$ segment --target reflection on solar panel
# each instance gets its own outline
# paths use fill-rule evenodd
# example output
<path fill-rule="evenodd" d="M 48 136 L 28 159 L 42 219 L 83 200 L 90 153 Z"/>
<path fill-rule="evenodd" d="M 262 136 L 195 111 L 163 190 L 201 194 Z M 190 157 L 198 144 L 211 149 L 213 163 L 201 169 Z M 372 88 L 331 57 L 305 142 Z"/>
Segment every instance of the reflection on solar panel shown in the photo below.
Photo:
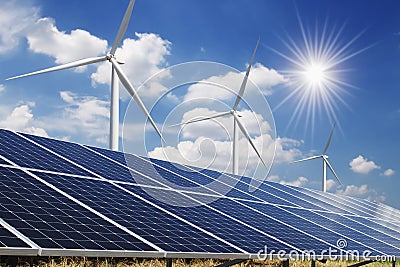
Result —
<path fill-rule="evenodd" d="M 252 186 L 250 178 L 236 176 L 118 152 L 4 130 L 0 130 L 0 255 L 78 255 L 95 256 L 170 257 L 245 258 L 254 257 L 267 246 L 269 251 L 299 252 L 314 251 L 316 255 L 321 255 L 330 247 L 335 255 L 342 255 L 351 250 L 369 251 L 371 256 L 390 255 L 400 257 L 400 212 L 388 206 L 367 201 L 269 182 L 265 182 L 256 188 Z M 338 241 L 345 241 L 345 247 Z"/>

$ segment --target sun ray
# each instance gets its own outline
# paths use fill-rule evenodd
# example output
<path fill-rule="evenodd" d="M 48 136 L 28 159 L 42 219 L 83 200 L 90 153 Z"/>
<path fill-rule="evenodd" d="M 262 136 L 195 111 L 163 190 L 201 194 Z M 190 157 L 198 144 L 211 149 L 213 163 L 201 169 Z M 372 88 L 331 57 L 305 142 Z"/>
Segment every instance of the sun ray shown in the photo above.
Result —
<path fill-rule="evenodd" d="M 343 63 L 360 54 L 372 46 L 372 45 L 356 51 L 350 51 L 355 42 L 365 33 L 365 29 L 358 33 L 348 41 L 344 42 L 342 40 L 346 27 L 346 23 L 338 27 L 337 25 L 329 26 L 329 20 L 327 19 L 321 24 L 315 23 L 314 29 L 313 33 L 306 28 L 297 9 L 296 11 L 300 32 L 300 42 L 295 40 L 293 36 L 286 34 L 286 39 L 281 39 L 283 46 L 287 49 L 288 53 L 279 51 L 270 47 L 268 48 L 292 64 L 293 68 L 289 70 L 281 71 L 288 81 L 290 92 L 277 105 L 273 110 L 275 111 L 293 99 L 295 102 L 294 110 L 291 116 L 286 130 L 293 127 L 297 128 L 300 118 L 305 117 L 305 122 L 304 126 L 307 130 L 311 125 L 311 132 L 314 133 L 315 123 L 316 119 L 325 116 L 331 123 L 336 120 L 336 114 L 342 106 L 350 109 L 345 97 L 351 95 L 350 89 L 358 88 L 345 80 L 345 74 L 352 70 L 348 68 L 342 68 Z"/>

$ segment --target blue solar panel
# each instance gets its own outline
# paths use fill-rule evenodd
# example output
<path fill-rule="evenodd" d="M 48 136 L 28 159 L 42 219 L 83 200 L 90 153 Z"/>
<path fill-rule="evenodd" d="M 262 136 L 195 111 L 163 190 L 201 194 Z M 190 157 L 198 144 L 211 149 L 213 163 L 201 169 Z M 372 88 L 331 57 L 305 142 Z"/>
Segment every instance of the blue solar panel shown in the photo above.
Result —
<path fill-rule="evenodd" d="M 256 187 L 252 186 L 252 179 L 148 158 L 24 134 L 23 136 L 4 130 L 0 130 L 0 155 L 19 166 L 10 166 L 0 157 L 0 223 L 16 229 L 11 232 L 0 226 L 0 248 L 20 247 L 26 249 L 31 248 L 11 233 L 18 231 L 47 252 L 52 251 L 70 249 L 83 255 L 92 250 L 110 253 L 140 252 L 139 256 L 168 255 L 163 253 L 179 253 L 188 257 L 204 257 L 208 255 L 236 255 L 246 253 L 256 254 L 262 249 L 292 251 L 312 250 L 319 254 L 330 248 L 337 248 L 337 240 L 346 239 L 347 246 L 345 250 L 371 251 L 373 255 L 386 254 L 400 255 L 400 212 L 390 207 L 372 202 L 274 183 L 267 181 Z M 17 167 L 26 167 L 29 171 Z"/>
<path fill-rule="evenodd" d="M 292 213 L 309 220 L 315 223 L 342 235 L 347 241 L 348 245 L 345 249 L 353 250 L 349 243 L 352 240 L 365 245 L 363 249 L 354 248 L 359 251 L 374 250 L 380 252 L 376 254 L 380 255 L 383 253 L 395 253 L 392 255 L 397 255 L 400 251 L 391 246 L 380 241 L 379 238 L 383 236 L 376 232 L 370 231 L 366 233 L 359 231 L 354 230 L 351 226 L 355 225 L 350 223 L 347 219 L 342 217 L 339 215 L 331 213 L 323 213 L 323 217 L 320 212 L 319 214 L 308 210 L 289 208 L 285 208 Z M 368 234 L 374 235 L 375 238 L 370 237 Z M 329 220 L 332 216 L 333 220 Z M 360 227 L 355 229 L 361 229 Z"/>
<path fill-rule="evenodd" d="M 0 247 L 4 247 L 2 248 L 9 247 L 28 248 L 29 246 L 24 242 L 2 226 L 0 226 Z"/>
<path fill-rule="evenodd" d="M 72 164 L 64 160 L 28 141 L 23 138 L 18 136 L 12 132 L 0 129 L 0 154 L 9 160 L 20 166 L 37 169 L 55 171 L 59 172 L 83 175 L 88 175 L 88 173 Z"/>
<path fill-rule="evenodd" d="M 0 217 L 5 221 L 34 242 L 41 247 L 46 248 L 80 249 L 119 250 L 152 251 L 154 249 L 101 218 L 64 196 L 54 191 L 31 176 L 20 170 L 8 168 L 0 167 Z"/>
<path fill-rule="evenodd" d="M 302 192 L 304 192 L 303 193 L 321 201 L 325 203 L 328 203 L 345 211 L 346 213 L 355 214 L 362 216 L 374 216 L 372 212 L 370 210 L 366 209 L 360 205 L 357 205 L 354 201 L 350 201 L 343 197 L 339 197 L 334 194 L 326 193 L 328 194 L 321 194 L 312 190 L 301 188 L 289 187 Z"/>
<path fill-rule="evenodd" d="M 140 188 L 127 185 L 123 185 L 123 187 L 150 200 L 158 205 L 191 222 L 218 235 L 228 241 L 244 249 L 249 252 L 256 253 L 266 245 L 271 249 L 285 249 L 288 251 L 296 247 L 302 249 L 308 248 L 319 249 L 327 249 L 328 245 L 310 237 L 305 237 L 297 231 L 282 225 L 277 222 L 269 222 L 268 219 L 262 216 L 262 220 L 254 214 L 248 209 L 239 205 L 229 205 L 234 202 L 227 199 L 219 199 L 213 202 L 214 198 L 207 201 L 207 196 L 202 197 L 204 202 L 212 202 L 211 208 L 203 205 L 194 207 L 183 207 L 165 204 L 171 201 L 170 193 L 160 189 L 154 189 L 154 191 L 158 191 L 156 199 L 150 196 Z M 280 242 L 275 238 L 278 234 L 284 241 Z M 235 216 L 237 220 L 232 219 L 230 216 Z M 295 242 L 303 240 L 300 244 Z M 194 193 L 189 196 L 195 197 Z M 282 243 L 287 241 L 289 244 Z M 246 226 L 251 224 L 252 227 Z"/>
<path fill-rule="evenodd" d="M 316 214 L 309 211 L 301 210 L 302 211 L 297 210 L 296 213 L 309 218 L 313 218 L 322 225 L 348 236 L 348 237 L 360 242 L 364 242 L 370 246 L 370 247 L 381 251 L 381 253 L 387 253 L 391 255 L 397 255 L 400 253 L 400 249 L 396 247 L 400 244 L 400 240 L 387 235 L 365 226 L 338 214 L 330 213 L 319 213 L 320 217 Z M 357 230 L 347 230 L 351 228 Z"/>
<path fill-rule="evenodd" d="M 0 158 L 0 164 L 10 165 L 9 164 L 9 163 L 4 160 Z"/>
<path fill-rule="evenodd" d="M 158 160 L 135 156 L 136 155 L 118 153 L 113 151 L 88 147 L 122 164 L 126 164 L 132 168 L 139 170 L 142 173 L 157 180 L 161 183 L 167 186 L 188 191 L 210 194 L 221 194 L 230 196 L 231 197 L 257 201 L 261 201 L 261 200 L 239 191 L 231 186 L 232 178 L 220 173 L 220 176 L 216 178 L 212 177 L 208 177 L 196 171 L 185 171 L 186 167 L 179 164 Z M 142 181 L 137 183 L 144 184 Z"/>
<path fill-rule="evenodd" d="M 355 216 L 344 216 L 359 223 L 370 227 L 397 239 L 398 240 L 400 240 L 400 232 L 396 231 L 392 229 L 387 226 L 385 226 L 385 222 L 380 220 L 378 221 L 373 221 L 373 219 Z"/>
<path fill-rule="evenodd" d="M 167 251 L 190 252 L 195 251 L 200 252 L 223 253 L 238 253 L 239 251 L 220 241 L 167 213 L 139 199 L 109 183 L 104 181 L 75 178 L 43 173 L 36 173 L 37 175 L 56 186 L 65 192 L 86 204 L 139 235 L 149 241 Z"/>

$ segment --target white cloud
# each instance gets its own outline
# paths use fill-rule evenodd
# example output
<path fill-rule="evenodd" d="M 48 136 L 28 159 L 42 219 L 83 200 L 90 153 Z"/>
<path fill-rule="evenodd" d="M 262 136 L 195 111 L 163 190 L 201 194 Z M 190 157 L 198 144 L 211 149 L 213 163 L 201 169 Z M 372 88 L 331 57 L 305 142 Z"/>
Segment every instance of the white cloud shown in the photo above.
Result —
<path fill-rule="evenodd" d="M 21 38 L 25 35 L 27 31 L 31 26 L 37 20 L 39 11 L 38 8 L 27 5 L 30 1 L 25 1 L 9 0 L 7 1 L 2 1 L 1 5 L 0 14 L 0 54 L 6 53 L 17 46 Z"/>
<path fill-rule="evenodd" d="M 286 185 L 290 185 L 294 186 L 301 187 L 308 183 L 308 178 L 304 177 L 298 177 L 296 180 L 292 181 L 287 181 L 281 180 L 279 183 Z"/>
<path fill-rule="evenodd" d="M 47 132 L 42 128 L 36 126 L 40 123 L 35 120 L 32 112 L 31 107 L 34 107 L 34 103 L 29 103 L 27 104 L 22 104 L 14 108 L 10 114 L 2 120 L 0 122 L 0 128 L 4 128 L 36 135 L 48 136 Z"/>
<path fill-rule="evenodd" d="M 149 156 L 175 162 L 223 171 L 231 172 L 232 168 L 232 138 L 233 118 L 230 116 L 212 121 L 206 121 L 190 124 L 182 128 L 176 145 L 165 147 L 157 147 L 149 152 Z M 244 110 L 240 113 L 243 115 L 242 120 L 251 136 L 253 142 L 262 156 L 267 165 L 271 163 L 274 156 L 276 146 L 276 153 L 274 163 L 288 162 L 301 155 L 301 151 L 294 147 L 300 144 L 300 142 L 292 139 L 284 138 L 278 138 L 275 142 L 270 134 L 271 129 L 268 123 L 262 120 L 262 117 L 249 111 Z M 260 169 L 265 169 L 261 164 L 256 153 L 252 149 L 247 139 L 240 133 L 239 138 L 238 148 L 240 152 L 239 161 L 239 169 L 242 174 L 253 176 L 256 171 L 257 178 L 264 178 L 266 174 Z M 185 114 L 182 121 L 190 120 L 198 114 L 211 114 L 216 112 L 202 108 L 197 108 Z M 254 126 L 249 121 L 254 120 L 255 116 L 260 122 L 263 134 L 260 136 L 260 129 Z"/>
<path fill-rule="evenodd" d="M 201 98 L 224 100 L 232 99 L 236 97 L 245 74 L 245 72 L 228 72 L 226 75 L 212 76 L 197 83 L 190 86 L 187 93 L 184 98 L 185 101 Z M 286 81 L 284 77 L 275 70 L 267 68 L 260 63 L 256 63 L 252 68 L 249 76 L 249 80 L 246 87 L 246 94 L 250 94 L 257 89 L 257 85 L 264 95 L 270 95 L 273 86 L 283 83 Z"/>
<path fill-rule="evenodd" d="M 390 169 L 385 170 L 382 175 L 387 176 L 391 176 L 395 174 L 395 171 L 394 170 L 389 168 Z"/>
<path fill-rule="evenodd" d="M 371 201 L 381 202 L 385 200 L 386 198 L 384 194 L 380 194 L 375 190 L 368 187 L 368 185 L 364 184 L 359 186 L 353 185 L 348 185 L 344 190 L 342 189 L 336 191 L 336 193 L 342 195 L 355 197 L 367 199 Z"/>
<path fill-rule="evenodd" d="M 337 191 L 337 193 L 348 196 L 363 196 L 367 194 L 370 190 L 368 187 L 369 186 L 365 184 L 360 186 L 352 185 L 348 185 L 344 190 L 342 189 Z"/>
<path fill-rule="evenodd" d="M 73 30 L 69 33 L 59 31 L 55 25 L 55 21 L 51 18 L 40 18 L 31 28 L 26 37 L 28 41 L 29 47 L 34 53 L 41 53 L 55 58 L 55 63 L 60 64 L 67 63 L 79 59 L 96 56 L 105 53 L 107 49 L 107 41 L 92 35 L 88 32 L 80 29 Z"/>
<path fill-rule="evenodd" d="M 338 185 L 336 180 L 331 179 L 327 179 L 326 183 L 326 187 L 327 191 L 331 191 L 336 189 Z"/>
<path fill-rule="evenodd" d="M 285 185 L 295 186 L 298 187 L 302 187 L 308 183 L 309 179 L 305 177 L 301 176 L 294 180 L 290 181 L 289 181 L 282 179 L 277 175 L 272 175 L 267 178 L 268 181 L 275 182 Z"/>
<path fill-rule="evenodd" d="M 156 34 L 152 33 L 135 33 L 137 39 L 126 39 L 124 40 L 121 48 L 117 49 L 116 54 L 117 59 L 124 61 L 125 63 L 121 66 L 133 85 L 137 87 L 147 80 L 153 75 L 162 71 L 167 64 L 166 58 L 170 53 L 171 43 L 167 40 L 165 40 Z M 110 77 L 111 67 L 108 62 L 104 62 L 97 67 L 97 71 L 91 75 L 93 85 L 100 84 L 110 84 L 111 75 Z M 161 95 L 167 89 L 157 80 L 146 85 L 146 95 L 143 97 L 153 97 Z M 169 75 L 169 71 L 165 71 L 158 79 L 162 79 Z"/>
<path fill-rule="evenodd" d="M 300 146 L 301 142 L 297 140 L 283 137 L 284 138 L 278 137 L 276 140 L 276 149 L 274 163 L 284 163 L 291 162 L 298 158 L 302 156 L 302 152 L 296 147 Z"/>
<path fill-rule="evenodd" d="M 76 133 L 78 132 L 83 135 L 95 138 L 95 140 L 104 143 L 108 142 L 104 136 L 108 136 L 109 110 L 109 105 L 108 101 L 104 101 L 92 96 L 79 96 L 73 93 L 66 91 L 60 92 L 60 96 L 66 104 L 64 108 L 64 112 L 61 116 L 64 118 L 50 118 L 54 122 L 48 125 L 54 130 L 62 130 L 63 134 L 68 133 Z M 58 122 L 54 121 L 58 120 Z"/>
<path fill-rule="evenodd" d="M 5 86 L 2 84 L 0 84 L 0 93 L 4 91 L 5 91 Z"/>
<path fill-rule="evenodd" d="M 373 170 L 376 169 L 380 169 L 380 166 L 376 165 L 373 161 L 367 161 L 369 160 L 363 157 L 364 156 L 359 155 L 359 156 L 353 159 L 349 164 L 351 168 L 352 171 L 356 173 L 367 174 Z"/>

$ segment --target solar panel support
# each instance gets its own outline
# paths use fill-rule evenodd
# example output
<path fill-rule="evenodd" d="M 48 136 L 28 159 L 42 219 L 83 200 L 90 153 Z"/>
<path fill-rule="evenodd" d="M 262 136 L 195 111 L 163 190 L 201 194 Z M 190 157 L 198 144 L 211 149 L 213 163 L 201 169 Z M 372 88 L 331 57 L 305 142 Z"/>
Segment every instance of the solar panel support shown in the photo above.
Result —
<path fill-rule="evenodd" d="M 172 267 L 172 259 L 171 258 L 167 258 L 166 261 L 166 267 Z"/>
<path fill-rule="evenodd" d="M 282 261 L 282 267 L 289 267 L 289 259 L 285 259 L 287 260 Z"/>
<path fill-rule="evenodd" d="M 231 260 L 224 263 L 220 264 L 214 267 L 227 267 L 242 263 L 243 262 L 247 261 L 249 259 L 234 259 L 236 260 Z"/>
<path fill-rule="evenodd" d="M 316 267 L 316 261 L 315 260 L 311 260 L 311 267 Z"/>

